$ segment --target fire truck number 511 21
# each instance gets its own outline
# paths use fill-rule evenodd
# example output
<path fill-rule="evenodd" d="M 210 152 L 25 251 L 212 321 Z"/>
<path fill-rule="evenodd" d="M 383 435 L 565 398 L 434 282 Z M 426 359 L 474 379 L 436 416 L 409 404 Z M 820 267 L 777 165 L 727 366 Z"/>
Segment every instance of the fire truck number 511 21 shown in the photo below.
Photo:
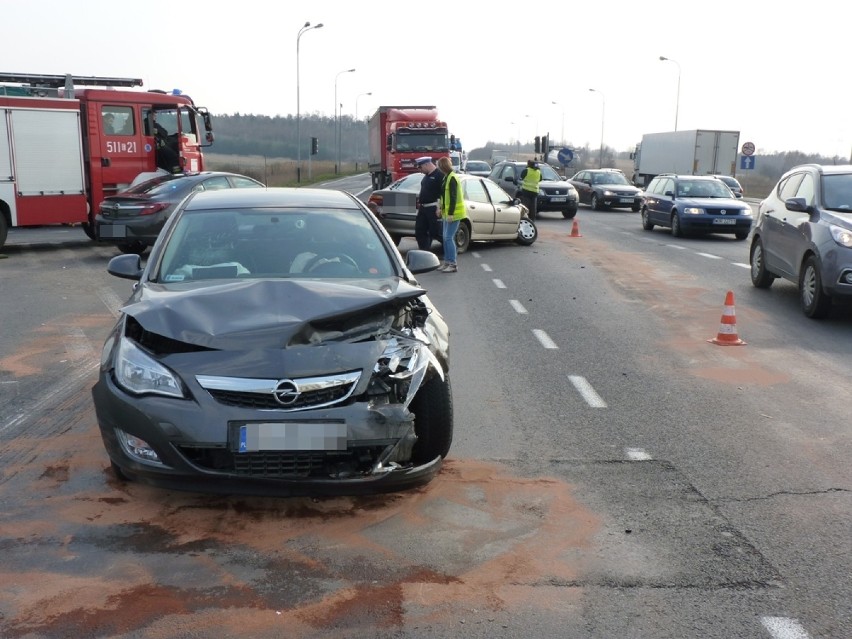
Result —
<path fill-rule="evenodd" d="M 106 144 L 107 152 L 112 153 L 137 153 L 137 145 L 136 141 L 107 141 Z"/>

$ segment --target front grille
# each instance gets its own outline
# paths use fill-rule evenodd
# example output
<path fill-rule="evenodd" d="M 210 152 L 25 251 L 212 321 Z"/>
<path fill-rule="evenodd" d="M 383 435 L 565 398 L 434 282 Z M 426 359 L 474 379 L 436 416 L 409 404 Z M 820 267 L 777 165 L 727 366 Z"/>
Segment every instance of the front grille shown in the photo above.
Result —
<path fill-rule="evenodd" d="M 207 389 L 211 396 L 218 402 L 230 406 L 246 408 L 264 409 L 294 410 L 311 408 L 336 402 L 346 398 L 354 387 L 354 382 L 343 386 L 304 392 L 299 397 L 294 403 L 284 406 L 277 401 L 271 393 L 258 393 Z"/>
<path fill-rule="evenodd" d="M 380 446 L 364 447 L 343 451 L 268 451 L 245 453 L 240 454 L 221 448 L 199 448 L 186 446 L 179 449 L 195 465 L 213 471 L 255 478 L 298 478 L 321 477 L 340 477 L 366 473 L 370 470 L 384 449 Z"/>

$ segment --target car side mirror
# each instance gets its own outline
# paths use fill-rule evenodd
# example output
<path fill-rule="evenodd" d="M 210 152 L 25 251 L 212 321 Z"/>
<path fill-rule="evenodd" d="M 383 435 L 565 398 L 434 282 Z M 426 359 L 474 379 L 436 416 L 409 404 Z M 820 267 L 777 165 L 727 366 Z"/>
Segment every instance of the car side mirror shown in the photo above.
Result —
<path fill-rule="evenodd" d="M 665 191 L 664 195 L 669 197 L 673 197 L 675 196 L 674 192 L 669 190 L 670 191 Z"/>
<path fill-rule="evenodd" d="M 785 201 L 785 206 L 788 210 L 796 212 L 809 212 L 807 203 L 805 199 L 798 197 L 793 197 L 795 198 L 790 198 Z"/>

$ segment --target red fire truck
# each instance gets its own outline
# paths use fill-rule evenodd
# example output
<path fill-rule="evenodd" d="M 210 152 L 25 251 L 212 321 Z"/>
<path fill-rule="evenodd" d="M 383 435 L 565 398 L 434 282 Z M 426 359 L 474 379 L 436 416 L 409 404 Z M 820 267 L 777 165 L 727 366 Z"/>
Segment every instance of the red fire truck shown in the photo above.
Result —
<path fill-rule="evenodd" d="M 79 222 L 88 236 L 93 238 L 93 218 L 103 198 L 127 188 L 140 174 L 162 172 L 196 172 L 204 169 L 202 148 L 213 143 L 212 121 L 206 108 L 196 107 L 191 98 L 178 92 L 132 90 L 142 85 L 141 79 L 63 75 L 41 75 L 0 73 L 0 248 L 4 244 L 10 227 Z"/>
<path fill-rule="evenodd" d="M 418 170 L 415 162 L 416 158 L 428 155 L 436 160 L 442 156 L 449 156 L 450 146 L 446 122 L 440 120 L 435 106 L 381 106 L 371 117 L 368 124 L 369 148 L 369 170 L 371 174 L 373 190 L 382 189 L 390 183 Z"/>

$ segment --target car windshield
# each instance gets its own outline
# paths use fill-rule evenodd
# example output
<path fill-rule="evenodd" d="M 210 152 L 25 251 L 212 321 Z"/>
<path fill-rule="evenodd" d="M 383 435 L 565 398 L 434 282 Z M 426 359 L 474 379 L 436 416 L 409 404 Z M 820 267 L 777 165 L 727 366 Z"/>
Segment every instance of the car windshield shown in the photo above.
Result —
<path fill-rule="evenodd" d="M 826 208 L 838 211 L 849 212 L 852 208 L 852 174 L 823 175 L 823 194 L 824 204 Z"/>
<path fill-rule="evenodd" d="M 677 186 L 677 197 L 712 198 L 731 198 L 733 195 L 728 187 L 720 181 L 711 179 L 703 180 L 680 180 Z"/>
<path fill-rule="evenodd" d="M 544 180 L 557 181 L 561 181 L 562 179 L 559 175 L 553 168 L 546 164 L 538 164 L 538 167 L 541 171 L 543 181 Z"/>
<path fill-rule="evenodd" d="M 468 161 L 466 167 L 469 172 L 473 170 L 478 171 L 490 171 L 491 166 L 484 162 L 472 161 Z"/>
<path fill-rule="evenodd" d="M 630 185 L 630 183 L 623 174 L 614 172 L 608 173 L 593 174 L 592 179 L 592 184 L 607 184 Z"/>
<path fill-rule="evenodd" d="M 401 191 L 418 193 L 420 189 L 420 185 L 424 175 L 420 173 L 413 173 L 399 180 L 388 186 L 388 190 L 399 190 Z"/>
<path fill-rule="evenodd" d="M 728 187 L 733 188 L 741 188 L 737 180 L 731 177 L 725 176 L 719 176 L 716 178 L 725 183 Z"/>
<path fill-rule="evenodd" d="M 394 276 L 395 269 L 385 246 L 364 212 L 359 209 L 346 210 L 288 209 L 235 209 L 231 210 L 185 210 L 171 232 L 164 249 L 154 280 L 168 283 L 207 279 L 226 279 L 262 277 L 291 278 L 343 278 L 376 279 Z"/>

